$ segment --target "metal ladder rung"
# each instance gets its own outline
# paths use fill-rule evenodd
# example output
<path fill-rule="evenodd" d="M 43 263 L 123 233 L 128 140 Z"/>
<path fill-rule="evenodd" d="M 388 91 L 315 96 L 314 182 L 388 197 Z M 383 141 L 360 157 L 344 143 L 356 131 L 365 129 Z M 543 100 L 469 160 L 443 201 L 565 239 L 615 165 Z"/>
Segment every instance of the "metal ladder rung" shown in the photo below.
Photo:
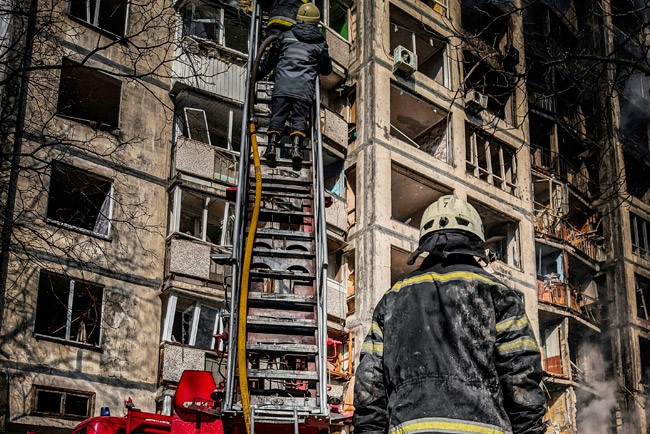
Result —
<path fill-rule="evenodd" d="M 302 273 L 286 270 L 253 269 L 251 269 L 251 276 L 257 278 L 261 278 L 282 279 L 287 280 L 308 281 L 315 280 L 315 275 L 307 273 Z"/>
<path fill-rule="evenodd" d="M 303 329 L 312 330 L 318 327 L 315 319 L 291 318 L 276 318 L 253 316 L 247 316 L 247 324 L 251 330 L 260 327 L 264 327 L 265 331 L 272 332 L 272 329 L 282 328 L 283 329 L 290 329 L 294 330 L 299 329 Z"/>
<path fill-rule="evenodd" d="M 270 370 L 248 369 L 248 377 L 251 378 L 272 379 L 291 380 L 318 380 L 317 372 L 313 371 L 280 370 Z"/>
<path fill-rule="evenodd" d="M 256 302 L 278 304 L 296 303 L 307 304 L 316 304 L 316 300 L 314 296 L 292 294 L 274 293 L 253 292 L 249 292 L 248 300 L 252 302 Z"/>
<path fill-rule="evenodd" d="M 311 259 L 314 257 L 314 253 L 297 250 L 271 249 L 265 248 L 254 248 L 253 255 L 259 257 L 266 256 L 287 258 L 300 259 Z"/>
<path fill-rule="evenodd" d="M 277 229 L 259 228 L 257 231 L 257 238 L 289 239 L 294 240 L 313 240 L 314 236 L 312 232 L 290 231 Z"/>
<path fill-rule="evenodd" d="M 268 353 L 276 352 L 294 354 L 317 354 L 318 350 L 317 345 L 304 344 L 284 343 L 285 344 L 275 343 L 249 342 L 247 345 L 247 350 Z"/>

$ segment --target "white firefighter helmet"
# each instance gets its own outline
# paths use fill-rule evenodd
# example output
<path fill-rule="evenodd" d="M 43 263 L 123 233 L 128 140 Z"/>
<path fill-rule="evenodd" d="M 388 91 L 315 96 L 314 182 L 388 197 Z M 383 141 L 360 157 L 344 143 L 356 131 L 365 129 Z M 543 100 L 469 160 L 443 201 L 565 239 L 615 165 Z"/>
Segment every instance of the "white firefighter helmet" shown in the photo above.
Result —
<path fill-rule="evenodd" d="M 478 237 L 481 241 L 485 241 L 483 225 L 481 218 L 475 208 L 467 202 L 452 195 L 447 195 L 441 197 L 427 208 L 424 213 L 421 221 L 420 238 L 420 244 L 425 236 L 433 232 L 443 230 L 460 230 L 471 233 Z"/>

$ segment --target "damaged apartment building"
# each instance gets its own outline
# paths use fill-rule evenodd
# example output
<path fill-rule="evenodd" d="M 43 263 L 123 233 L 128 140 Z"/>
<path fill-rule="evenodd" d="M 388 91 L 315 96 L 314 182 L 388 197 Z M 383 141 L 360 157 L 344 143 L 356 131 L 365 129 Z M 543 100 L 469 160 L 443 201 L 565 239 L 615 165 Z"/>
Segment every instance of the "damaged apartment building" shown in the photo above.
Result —
<path fill-rule="evenodd" d="M 351 411 L 355 364 L 377 300 L 410 268 L 405 261 L 417 246 L 421 216 L 428 205 L 445 193 L 468 199 L 483 219 L 491 271 L 522 293 L 542 350 L 549 433 L 650 433 L 647 405 L 650 382 L 650 121 L 648 76 L 632 68 L 598 64 L 581 76 L 573 63 L 560 61 L 573 50 L 595 55 L 612 51 L 623 60 L 647 58 L 648 7 L 635 0 L 386 0 L 316 0 L 335 72 L 321 79 L 321 110 L 326 190 L 332 204 L 326 210 L 328 242 L 328 346 L 329 402 L 334 406 L 332 432 L 350 432 L 336 417 Z M 32 73 L 24 139 L 30 170 L 20 171 L 17 216 L 3 299 L 0 405 L 7 413 L 0 430 L 15 433 L 47 427 L 62 434 L 106 406 L 120 415 L 123 400 L 130 396 L 141 409 L 170 414 L 172 397 L 183 369 L 210 370 L 219 385 L 225 375 L 234 217 L 232 190 L 238 180 L 251 2 L 200 0 L 133 2 L 58 2 L 57 40 L 34 52 L 34 63 L 60 65 Z M 616 70 L 614 82 L 588 75 L 611 66 Z M 7 102 L 21 102 L 17 94 L 2 90 Z M 138 44 L 118 43 L 126 38 L 152 47 L 142 53 Z M 8 28 L 21 41 L 20 24 Z M 255 279 L 252 284 L 266 288 L 267 282 Z M 17 122 L 5 112 L 2 122 Z"/>

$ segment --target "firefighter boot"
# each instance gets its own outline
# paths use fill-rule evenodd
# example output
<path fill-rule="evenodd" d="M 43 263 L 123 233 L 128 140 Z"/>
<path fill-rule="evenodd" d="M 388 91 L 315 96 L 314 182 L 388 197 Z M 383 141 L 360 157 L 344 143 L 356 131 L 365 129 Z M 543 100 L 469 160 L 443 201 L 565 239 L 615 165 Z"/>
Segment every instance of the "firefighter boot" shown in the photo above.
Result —
<path fill-rule="evenodd" d="M 262 157 L 265 159 L 270 166 L 274 164 L 276 160 L 277 152 L 277 145 L 281 136 L 275 131 L 268 134 L 268 143 L 265 151 Z"/>
<path fill-rule="evenodd" d="M 295 171 L 300 169 L 300 165 L 303 159 L 302 151 L 302 147 L 304 138 L 301 134 L 295 134 L 291 136 L 293 146 L 290 153 L 290 156 L 293 162 L 294 167 Z"/>

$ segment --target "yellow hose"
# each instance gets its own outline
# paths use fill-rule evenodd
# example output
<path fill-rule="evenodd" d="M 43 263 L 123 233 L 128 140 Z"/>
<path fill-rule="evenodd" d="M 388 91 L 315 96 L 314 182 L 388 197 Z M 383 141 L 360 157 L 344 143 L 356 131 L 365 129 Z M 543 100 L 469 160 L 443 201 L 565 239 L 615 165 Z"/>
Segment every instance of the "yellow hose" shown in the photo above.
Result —
<path fill-rule="evenodd" d="M 251 411 L 250 396 L 248 384 L 247 368 L 246 345 L 247 337 L 246 333 L 247 323 L 247 302 L 249 286 L 249 275 L 254 243 L 259 216 L 262 188 L 261 166 L 258 151 L 255 124 L 251 121 L 249 125 L 249 132 L 251 139 L 252 151 L 255 175 L 255 192 L 252 215 L 245 247 L 242 269 L 241 288 L 239 304 L 239 312 L 240 318 L 238 322 L 237 356 L 237 360 L 242 407 L 246 430 L 246 434 L 250 433 L 251 417 Z"/>

